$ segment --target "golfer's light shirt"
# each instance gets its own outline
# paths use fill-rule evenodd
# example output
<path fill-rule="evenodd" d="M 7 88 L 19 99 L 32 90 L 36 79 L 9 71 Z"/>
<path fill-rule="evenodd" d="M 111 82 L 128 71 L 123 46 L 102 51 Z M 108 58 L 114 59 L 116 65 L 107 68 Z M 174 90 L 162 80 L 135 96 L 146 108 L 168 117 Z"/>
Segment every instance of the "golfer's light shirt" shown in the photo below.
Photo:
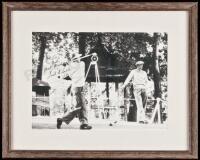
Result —
<path fill-rule="evenodd" d="M 85 63 L 81 61 L 82 62 L 73 63 L 75 62 L 71 63 L 70 68 L 70 70 L 69 75 L 72 80 L 72 86 L 75 87 L 83 87 L 85 83 Z"/>
<path fill-rule="evenodd" d="M 141 70 L 140 71 L 136 69 L 135 69 L 133 70 L 132 70 L 124 83 L 124 85 L 127 85 L 131 80 L 133 84 L 134 89 L 135 88 L 146 88 L 147 82 L 148 82 L 147 73 L 145 71 Z"/>

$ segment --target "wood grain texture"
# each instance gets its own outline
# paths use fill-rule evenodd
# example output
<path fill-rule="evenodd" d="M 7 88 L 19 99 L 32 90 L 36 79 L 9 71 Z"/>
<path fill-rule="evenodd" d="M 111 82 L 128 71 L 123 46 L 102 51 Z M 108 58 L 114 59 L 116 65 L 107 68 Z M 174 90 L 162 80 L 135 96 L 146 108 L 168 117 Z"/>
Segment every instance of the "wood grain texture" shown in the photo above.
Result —
<path fill-rule="evenodd" d="M 66 2 L 62 2 L 58 3 L 54 2 L 30 2 L 20 2 L 22 3 L 16 2 L 9 2 L 8 4 L 7 2 L 7 7 L 11 8 L 13 10 L 57 10 L 76 11 L 130 11 L 155 10 L 189 10 L 195 3 L 188 2 L 183 3 L 177 2 L 172 3 L 168 3 L 160 2 L 162 3 L 154 2 L 149 3 L 145 2 L 140 3 L 122 2 L 105 2 L 107 3 L 99 2 Z"/>
<path fill-rule="evenodd" d="M 3 102 L 2 111 L 3 115 L 2 126 L 3 130 L 2 135 L 2 149 L 3 157 L 12 158 L 59 158 L 117 158 L 115 159 L 122 158 L 126 159 L 139 158 L 162 158 L 193 159 L 197 159 L 198 137 L 198 107 L 198 78 L 197 74 L 198 70 L 197 66 L 198 62 L 197 49 L 197 7 L 197 3 L 151 3 L 130 3 L 132 2 L 124 3 L 117 3 L 113 2 L 107 3 L 88 2 L 80 3 L 74 2 L 62 3 L 48 2 L 50 3 L 30 2 L 4 2 L 3 5 L 3 86 L 2 90 L 3 96 Z M 189 99 L 189 121 L 188 125 L 189 131 L 189 151 L 79 151 L 35 151 L 11 150 L 11 103 L 12 105 L 11 96 L 12 91 L 11 88 L 11 81 L 12 77 L 11 68 L 11 12 L 15 10 L 20 10 L 24 11 L 29 10 L 38 10 L 75 11 L 152 11 L 168 11 L 175 10 L 179 11 L 184 10 L 189 12 L 189 39 L 188 70 L 189 74 L 188 76 L 189 82 L 188 80 L 189 89 L 188 87 Z"/>
<path fill-rule="evenodd" d="M 189 135 L 190 139 L 189 140 L 190 150 L 191 154 L 196 155 L 197 158 L 198 153 L 198 149 L 197 151 L 198 145 L 198 37 L 197 39 L 198 32 L 198 28 L 197 24 L 198 20 L 198 15 L 197 11 L 198 11 L 197 7 L 199 6 L 195 5 L 193 6 L 192 6 L 190 10 L 189 25 L 189 53 L 188 57 L 189 61 L 189 105 Z"/>
<path fill-rule="evenodd" d="M 10 119 L 9 117 L 10 113 L 9 110 L 11 107 L 9 104 L 10 99 L 9 90 L 10 83 L 9 82 L 10 77 L 9 79 L 10 61 L 9 63 L 10 55 L 10 46 L 9 42 L 10 38 L 10 8 L 8 7 L 3 7 L 3 68 L 2 91 L 2 154 L 5 155 L 9 155 L 8 151 L 9 152 L 10 151 L 9 146 L 10 142 L 9 144 L 10 136 L 9 138 L 10 132 L 9 127 L 10 129 L 10 122 L 9 124 Z"/>

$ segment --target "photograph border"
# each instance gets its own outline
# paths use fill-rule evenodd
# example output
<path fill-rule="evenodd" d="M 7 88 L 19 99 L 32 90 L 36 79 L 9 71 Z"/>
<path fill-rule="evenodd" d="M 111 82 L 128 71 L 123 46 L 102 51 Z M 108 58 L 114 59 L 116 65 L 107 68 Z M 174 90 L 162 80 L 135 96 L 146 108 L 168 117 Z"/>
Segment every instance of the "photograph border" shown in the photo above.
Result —
<path fill-rule="evenodd" d="M 198 156 L 198 65 L 198 40 L 197 36 L 198 20 L 198 2 L 179 2 L 171 3 L 165 2 L 156 3 L 137 2 L 139 3 L 131 2 L 124 3 L 114 2 L 62 2 L 13 2 L 4 2 L 3 5 L 3 63 L 2 100 L 2 153 L 4 158 L 125 158 L 173 158 L 196 159 Z M 11 67 L 11 40 L 11 15 L 12 11 L 34 11 L 39 11 L 187 11 L 189 14 L 189 27 L 188 34 L 189 32 L 188 43 L 189 48 L 188 51 L 188 82 L 189 104 L 188 108 L 189 112 L 188 116 L 189 124 L 188 122 L 189 145 L 189 149 L 186 151 L 122 151 L 115 151 L 110 150 L 108 151 L 83 151 L 79 150 L 67 151 L 61 151 L 52 150 L 54 151 L 42 150 L 11 150 L 11 105 L 12 103 L 11 98 L 12 94 L 11 85 L 12 76 Z"/>

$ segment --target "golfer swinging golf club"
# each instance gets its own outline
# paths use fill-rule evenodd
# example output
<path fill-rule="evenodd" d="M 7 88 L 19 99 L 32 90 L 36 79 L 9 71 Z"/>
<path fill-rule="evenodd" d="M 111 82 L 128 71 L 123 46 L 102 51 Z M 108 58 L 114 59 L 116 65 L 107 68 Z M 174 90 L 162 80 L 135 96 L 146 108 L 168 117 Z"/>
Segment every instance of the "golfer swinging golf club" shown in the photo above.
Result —
<path fill-rule="evenodd" d="M 144 62 L 142 61 L 138 61 L 137 60 L 136 65 L 137 68 L 132 70 L 125 81 L 122 87 L 123 90 L 127 84 L 128 84 L 131 80 L 133 85 L 134 91 L 134 95 L 137 107 L 137 122 L 142 123 L 146 123 L 145 115 L 145 111 L 144 109 L 146 104 L 147 98 L 146 91 L 146 87 L 148 80 L 147 74 L 146 72 L 142 70 Z"/>
<path fill-rule="evenodd" d="M 74 92 L 76 99 L 76 106 L 74 111 L 68 113 L 61 118 L 58 118 L 57 121 L 57 127 L 59 130 L 61 126 L 63 121 L 67 124 L 69 124 L 77 115 L 79 119 L 81 124 L 80 127 L 80 129 L 87 130 L 92 128 L 88 123 L 87 114 L 87 110 L 85 102 L 84 92 L 85 78 L 85 63 L 82 61 L 80 61 L 81 54 L 74 54 L 72 58 L 72 62 L 68 65 L 70 66 L 69 77 L 71 78 L 72 82 L 72 88 L 74 91 Z"/>

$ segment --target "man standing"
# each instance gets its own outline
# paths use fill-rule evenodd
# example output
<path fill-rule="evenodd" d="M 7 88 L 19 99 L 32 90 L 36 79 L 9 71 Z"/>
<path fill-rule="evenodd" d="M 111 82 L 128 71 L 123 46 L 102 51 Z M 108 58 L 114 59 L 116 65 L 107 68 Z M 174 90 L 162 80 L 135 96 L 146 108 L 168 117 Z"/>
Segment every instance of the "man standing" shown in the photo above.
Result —
<path fill-rule="evenodd" d="M 133 85 L 135 101 L 136 101 L 137 109 L 137 122 L 141 123 L 145 123 L 145 113 L 144 109 L 146 104 L 147 97 L 146 92 L 146 86 L 148 81 L 147 74 L 146 72 L 142 70 L 144 62 L 142 61 L 138 61 L 137 60 L 136 65 L 137 68 L 131 71 L 124 83 L 122 87 L 123 90 L 127 84 L 131 81 L 132 81 Z"/>
<path fill-rule="evenodd" d="M 81 129 L 92 129 L 92 127 L 88 125 L 87 112 L 87 111 L 84 94 L 85 76 L 85 63 L 82 61 L 80 61 L 80 54 L 75 54 L 77 55 L 73 55 L 72 62 L 69 64 L 70 70 L 68 74 L 72 81 L 72 88 L 74 91 L 74 92 L 76 99 L 76 106 L 74 111 L 70 112 L 66 115 L 65 114 L 62 118 L 58 118 L 57 121 L 57 127 L 59 130 L 61 126 L 63 121 L 67 124 L 69 124 L 77 115 L 81 123 L 80 128 Z"/>

